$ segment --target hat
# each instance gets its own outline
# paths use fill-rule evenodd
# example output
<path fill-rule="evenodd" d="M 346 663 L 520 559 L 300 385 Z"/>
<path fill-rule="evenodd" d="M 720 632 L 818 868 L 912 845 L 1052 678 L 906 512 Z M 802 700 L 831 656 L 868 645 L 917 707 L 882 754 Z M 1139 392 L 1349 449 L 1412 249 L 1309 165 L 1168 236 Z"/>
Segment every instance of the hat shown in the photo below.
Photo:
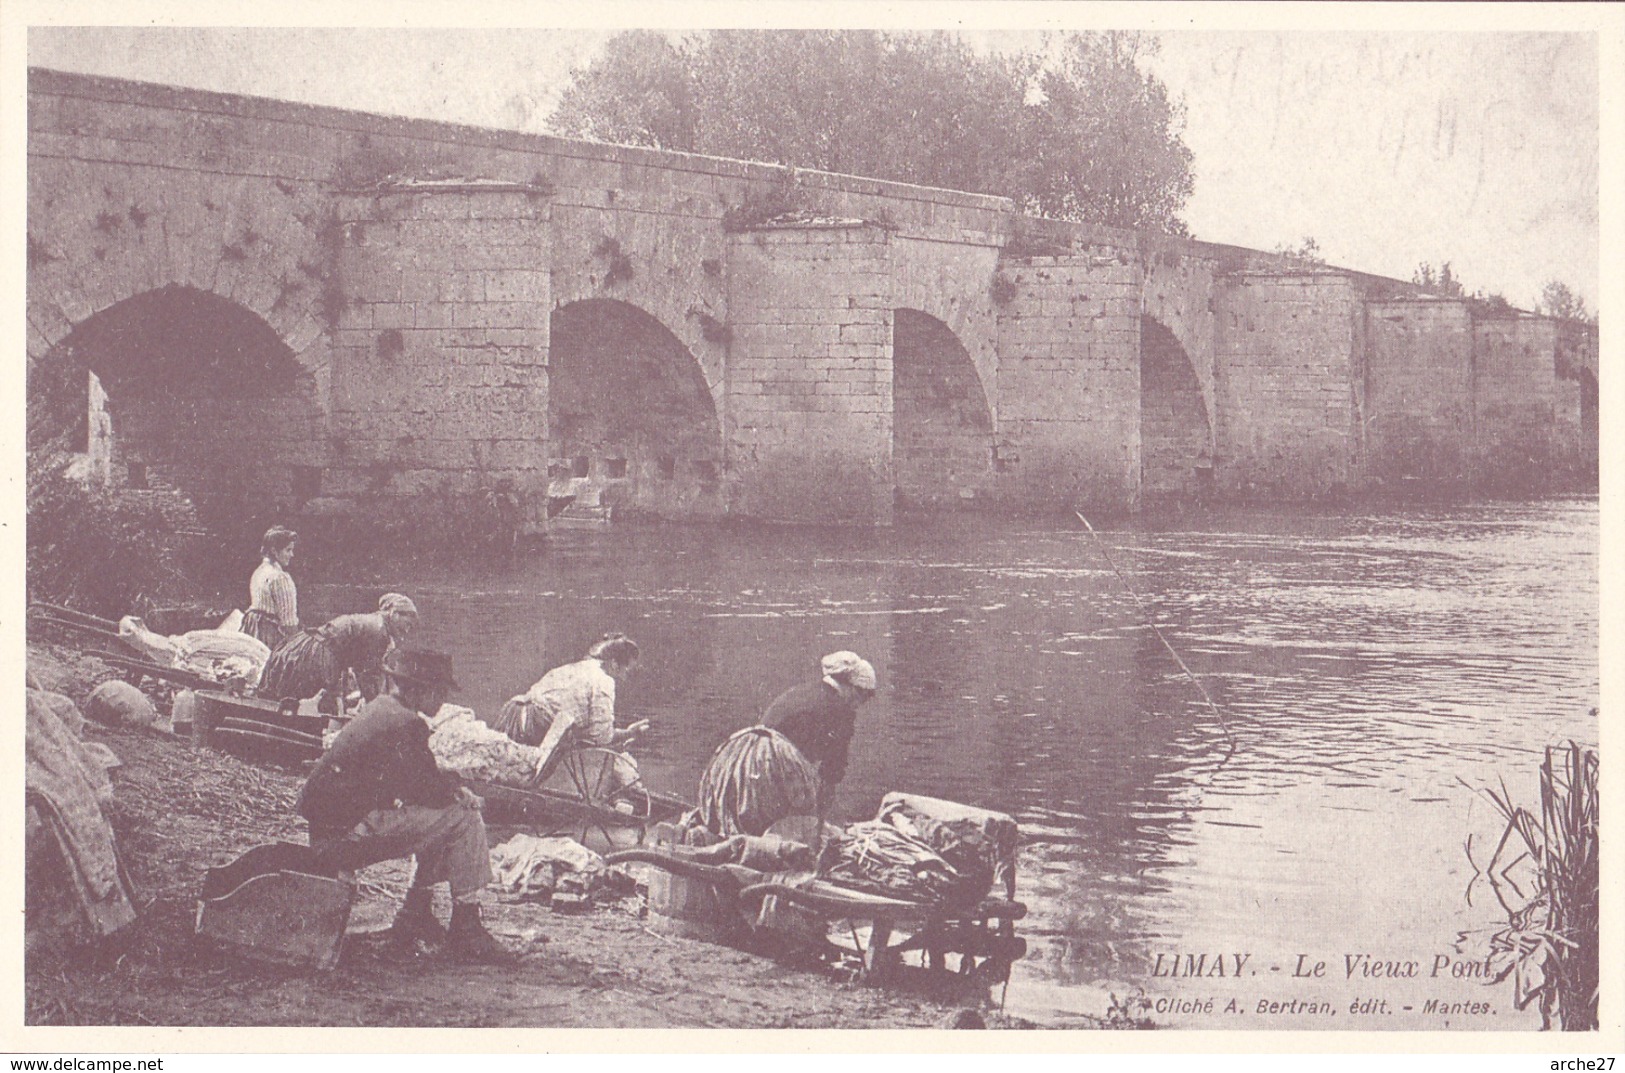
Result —
<path fill-rule="evenodd" d="M 378 611 L 384 613 L 399 611 L 414 615 L 418 614 L 415 604 L 409 597 L 398 593 L 387 593 L 380 598 Z"/>
<path fill-rule="evenodd" d="M 820 666 L 823 675 L 831 679 L 844 680 L 854 687 L 873 693 L 878 686 L 875 671 L 871 664 L 850 651 L 840 651 L 823 656 Z"/>
<path fill-rule="evenodd" d="M 448 654 L 422 649 L 393 649 L 386 655 L 383 666 L 383 672 L 397 679 L 427 686 L 444 688 L 449 691 L 461 688 L 452 675 L 452 660 Z"/>

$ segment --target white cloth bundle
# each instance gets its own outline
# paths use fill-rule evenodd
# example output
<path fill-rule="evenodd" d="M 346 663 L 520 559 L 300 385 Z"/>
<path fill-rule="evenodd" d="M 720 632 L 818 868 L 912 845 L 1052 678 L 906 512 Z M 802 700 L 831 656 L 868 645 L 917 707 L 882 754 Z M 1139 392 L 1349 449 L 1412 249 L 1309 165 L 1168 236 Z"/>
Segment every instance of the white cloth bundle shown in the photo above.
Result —
<path fill-rule="evenodd" d="M 552 893 L 563 875 L 574 873 L 583 875 L 589 890 L 601 884 L 608 867 L 601 856 L 570 838 L 559 836 L 540 837 L 519 833 L 491 850 L 492 885 L 506 893 L 523 897 L 547 897 Z"/>
<path fill-rule="evenodd" d="M 528 785 L 536 769 L 538 750 L 515 742 L 505 734 L 478 720 L 471 709 L 446 704 L 431 722 L 432 732 L 429 745 L 440 766 L 465 778 L 520 787 Z"/>
<path fill-rule="evenodd" d="M 216 630 L 197 630 L 172 638 L 177 650 L 176 665 L 219 681 L 242 676 L 251 687 L 256 684 L 272 652 L 263 642 L 245 633 Z"/>
<path fill-rule="evenodd" d="M 235 677 L 243 678 L 250 687 L 256 684 L 271 653 L 266 644 L 251 636 L 230 629 L 196 630 L 177 636 L 163 636 L 148 629 L 141 617 L 127 616 L 119 621 L 119 637 L 159 665 L 191 671 L 221 683 Z"/>

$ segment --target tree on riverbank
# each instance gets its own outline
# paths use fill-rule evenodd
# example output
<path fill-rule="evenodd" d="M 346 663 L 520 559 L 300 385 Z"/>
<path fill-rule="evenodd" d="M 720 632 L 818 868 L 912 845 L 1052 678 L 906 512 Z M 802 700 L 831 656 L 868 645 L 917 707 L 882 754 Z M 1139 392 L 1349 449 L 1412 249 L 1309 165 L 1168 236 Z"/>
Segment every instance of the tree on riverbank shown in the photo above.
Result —
<path fill-rule="evenodd" d="M 1537 307 L 1539 311 L 1550 317 L 1577 321 L 1595 326 L 1599 322 L 1596 312 L 1588 309 L 1584 298 L 1569 287 L 1566 283 L 1554 279 L 1547 282 L 1543 288 Z"/>
<path fill-rule="evenodd" d="M 179 578 L 172 561 L 175 532 L 156 508 L 120 500 L 99 486 L 68 475 L 66 460 L 39 453 L 30 455 L 26 507 L 26 583 L 28 599 L 66 605 L 114 619 L 133 612 L 140 598 L 153 598 Z"/>
<path fill-rule="evenodd" d="M 1026 211 L 1063 219 L 1186 233 L 1180 214 L 1192 190 L 1191 152 L 1182 140 L 1184 108 L 1139 62 L 1158 48 L 1155 38 L 1135 33 L 1072 33 L 1050 40 L 1042 51 L 980 53 L 956 35 L 867 31 L 709 31 L 678 37 L 639 29 L 614 36 L 599 59 L 575 71 L 549 126 L 562 134 L 1007 196 Z"/>

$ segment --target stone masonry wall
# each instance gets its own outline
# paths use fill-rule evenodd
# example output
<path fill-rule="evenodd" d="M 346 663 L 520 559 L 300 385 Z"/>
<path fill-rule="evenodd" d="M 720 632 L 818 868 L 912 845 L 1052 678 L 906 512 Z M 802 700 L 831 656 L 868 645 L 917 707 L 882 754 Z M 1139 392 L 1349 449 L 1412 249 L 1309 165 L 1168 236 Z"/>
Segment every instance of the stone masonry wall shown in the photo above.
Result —
<path fill-rule="evenodd" d="M 158 502 L 180 526 L 196 525 L 193 499 L 206 497 L 218 504 L 249 491 L 262 509 L 296 509 L 302 501 L 293 473 L 326 464 L 328 345 L 315 309 L 316 289 L 296 266 L 319 259 L 318 211 L 323 192 L 295 165 L 279 180 L 268 175 L 268 147 L 252 136 L 236 139 L 215 117 L 56 94 L 29 95 L 27 349 L 29 365 L 70 360 L 60 347 L 74 330 L 101 315 L 118 318 L 128 300 L 170 289 L 213 295 L 256 318 L 291 350 L 303 374 L 289 392 L 246 399 L 220 397 L 180 376 L 166 375 L 165 382 L 110 386 L 106 410 L 108 459 L 97 471 L 135 500 Z M 118 364 L 118 353 L 100 353 L 89 359 Z M 185 334 L 187 324 L 169 324 L 169 331 Z"/>
<path fill-rule="evenodd" d="M 650 189 L 584 189 L 563 185 L 551 199 L 551 249 L 545 266 L 552 276 L 551 309 L 562 309 L 577 301 L 605 299 L 626 302 L 659 321 L 697 363 L 717 406 L 721 404 L 726 349 L 728 237 L 720 226 L 721 207 L 714 198 L 702 200 L 679 188 L 660 198 L 660 173 L 635 176 Z"/>
<path fill-rule="evenodd" d="M 889 233 L 874 226 L 765 228 L 736 235 L 730 249 L 729 307 L 733 314 L 725 425 L 731 502 L 736 513 L 782 522 L 825 521 L 889 525 L 893 509 L 892 438 L 892 302 L 888 274 Z"/>
<path fill-rule="evenodd" d="M 879 221 L 921 243 L 974 243 L 991 252 L 1010 215 L 1007 199 L 761 165 L 33 70 L 30 74 L 30 199 L 94 191 L 119 203 L 86 207 L 78 226 L 119 230 L 103 247 L 69 231 L 34 235 L 41 270 L 30 274 L 30 358 L 40 357 L 84 317 L 140 290 L 172 282 L 193 283 L 242 303 L 271 323 L 315 374 L 319 404 L 335 414 L 330 436 L 266 446 L 263 456 L 320 466 L 322 499 L 368 493 L 411 495 L 442 484 L 507 473 L 531 480 L 547 437 L 532 415 L 545 413 L 548 320 L 553 307 L 585 298 L 615 298 L 652 314 L 690 350 L 718 402 L 726 398 L 724 367 L 734 335 L 726 217 L 781 208 Z M 399 201 L 441 205 L 446 215 L 393 218 L 397 200 L 371 205 L 371 191 L 400 179 L 433 182 L 488 180 L 553 192 L 540 202 L 559 213 L 529 220 L 550 238 L 532 239 L 525 265 L 504 262 L 509 235 L 487 243 L 481 232 L 487 210 L 516 223 L 539 199 L 525 195 L 427 193 Z M 880 483 L 828 509 L 785 488 L 729 507 L 734 514 L 794 504 L 798 518 L 889 520 L 889 416 L 870 412 L 858 419 L 871 432 L 888 425 L 884 449 L 839 452 Z M 956 319 L 977 316 L 976 303 L 956 294 L 924 293 L 916 303 Z M 869 346 L 889 346 L 889 316 L 876 306 L 868 312 Z M 922 291 L 962 285 L 957 275 L 916 272 Z M 445 275 L 433 292 L 402 293 L 428 269 Z M 340 350 L 337 395 L 328 399 L 329 341 Z M 328 225 L 336 214 L 363 227 L 336 243 Z M 458 201 L 504 199 L 523 201 L 523 209 L 491 209 Z M 738 334 L 746 337 L 767 318 L 746 312 Z M 51 212 L 31 204 L 31 228 L 50 223 Z M 137 216 L 158 241 L 135 242 Z M 138 205 L 123 200 L 138 191 L 153 195 Z"/>
<path fill-rule="evenodd" d="M 1584 469 L 1587 463 L 1585 456 L 1585 429 L 1582 414 L 1584 409 L 1582 384 L 1578 381 L 1559 378 L 1554 382 L 1553 411 L 1551 430 L 1551 454 L 1554 471 L 1566 482 Z"/>
<path fill-rule="evenodd" d="M 1215 391 L 1215 482 L 1220 493 L 1247 499 L 1303 500 L 1350 489 L 1359 477 L 1356 379 L 1360 375 L 1357 321 L 1360 307 L 1350 279 L 1337 273 L 1236 274 L 1228 277 L 1219 294 Z"/>
<path fill-rule="evenodd" d="M 593 299 L 556 308 L 550 321 L 548 432 L 549 473 L 555 478 L 569 477 L 568 491 L 583 514 L 594 506 L 611 508 L 617 518 L 650 517 L 689 519 L 726 514 L 721 492 L 723 442 L 713 394 L 694 358 L 659 321 L 632 306 L 615 301 Z"/>
<path fill-rule="evenodd" d="M 1141 440 L 1142 505 L 1190 503 L 1208 496 L 1212 477 L 1212 438 L 1202 391 L 1190 359 L 1171 331 L 1149 315 L 1141 320 Z"/>
<path fill-rule="evenodd" d="M 1215 277 L 1219 270 L 1217 260 L 1211 257 L 1192 255 L 1188 243 L 1166 236 L 1143 235 L 1139 243 L 1143 272 L 1142 312 L 1168 329 L 1183 350 L 1200 387 L 1205 413 L 1212 413 L 1216 320 L 1214 311 Z"/>
<path fill-rule="evenodd" d="M 899 504 L 973 507 L 985 502 L 996 479 L 993 462 L 994 416 L 998 403 L 998 317 L 991 295 L 1003 237 L 966 229 L 959 242 L 932 241 L 893 234 L 890 241 L 892 298 L 898 319 L 894 327 L 894 469 Z"/>
<path fill-rule="evenodd" d="M 945 324 L 964 348 L 994 422 L 995 452 L 987 499 L 1024 509 L 1133 509 L 1141 502 L 1141 314 L 1156 318 L 1184 348 L 1212 424 L 1216 491 L 1222 496 L 1300 500 L 1425 468 L 1455 471 L 1459 415 L 1476 411 L 1478 472 L 1497 485 L 1538 485 L 1546 467 L 1583 469 L 1596 435 L 1595 372 L 1552 375 L 1555 329 L 1538 318 L 1480 321 L 1472 330 L 1472 405 L 1459 397 L 1463 326 L 1446 315 L 1364 316 L 1354 273 L 1277 271 L 1270 255 L 1182 239 L 1020 217 L 1007 199 L 792 169 L 33 70 L 29 75 L 27 360 L 45 361 L 77 325 L 131 297 L 176 284 L 217 295 L 256 315 L 292 350 L 305 374 L 298 397 L 260 405 L 263 423 L 243 413 L 137 414 L 175 429 L 232 428 L 231 443 L 200 448 L 201 456 L 252 458 L 220 481 L 282 481 L 290 498 L 407 495 L 507 476 L 520 483 L 534 512 L 546 474 L 551 314 L 584 300 L 615 300 L 650 315 L 682 345 L 716 406 L 721 505 L 728 513 L 790 521 L 887 523 L 894 492 L 893 309 L 916 309 Z M 1152 438 L 1172 444 L 1196 416 L 1190 407 Z M 773 226 L 786 208 L 839 227 Z M 1407 352 L 1452 374 L 1429 380 Z M 1379 281 L 1383 297 L 1405 292 L 1398 281 Z"/>
<path fill-rule="evenodd" d="M 1476 425 L 1473 407 L 1473 337 L 1471 316 L 1464 301 L 1424 298 L 1399 301 L 1371 302 L 1366 305 L 1367 356 L 1367 400 L 1364 421 L 1368 453 L 1367 478 L 1378 487 L 1395 486 L 1406 479 L 1423 481 L 1428 489 L 1465 487 L 1472 478 Z"/>
<path fill-rule="evenodd" d="M 999 344 L 998 468 L 1003 475 L 994 496 L 1017 509 L 1046 509 L 1076 503 L 1110 511 L 1134 509 L 1139 495 L 1140 281 L 1138 259 L 1127 249 L 1099 245 L 1081 256 L 1015 258 L 1004 262 Z"/>
<path fill-rule="evenodd" d="M 1474 399 L 1478 422 L 1478 467 L 1482 485 L 1509 493 L 1550 489 L 1559 478 L 1552 468 L 1558 457 L 1554 449 L 1554 420 L 1559 396 L 1555 371 L 1556 323 L 1540 317 L 1496 317 L 1476 320 L 1473 327 L 1475 378 Z"/>
<path fill-rule="evenodd" d="M 334 329 L 333 426 L 342 450 L 324 479 L 324 496 L 418 496 L 442 490 L 468 491 L 482 481 L 512 479 L 533 511 L 540 509 L 546 484 L 547 328 L 539 316 L 549 300 L 547 204 L 522 192 L 435 192 L 346 198 L 341 204 L 342 247 L 334 297 L 343 304 Z"/>
<path fill-rule="evenodd" d="M 183 396 L 109 399 L 112 448 L 107 484 L 128 491 L 165 492 L 165 512 L 183 528 L 194 528 L 201 521 L 221 521 L 220 512 L 235 512 L 239 504 L 256 513 L 291 517 L 314 492 L 303 484 L 301 473 L 319 472 L 319 467 L 287 462 L 288 454 L 272 453 L 277 445 L 302 434 L 318 444 L 327 424 L 306 397 L 295 396 L 265 399 L 196 399 Z"/>
<path fill-rule="evenodd" d="M 960 242 L 928 241 L 893 233 L 890 240 L 893 307 L 915 309 L 942 322 L 969 358 L 977 391 L 982 392 L 983 409 L 996 412 L 1000 395 L 997 388 L 999 316 L 990 292 L 999 269 L 1001 235 L 967 231 Z"/>
<path fill-rule="evenodd" d="M 1557 398 L 1554 413 L 1554 448 L 1560 459 L 1559 464 L 1581 487 L 1595 484 L 1598 468 L 1599 444 L 1597 364 L 1598 333 L 1596 326 L 1572 321 L 1557 321 L 1555 364 Z"/>

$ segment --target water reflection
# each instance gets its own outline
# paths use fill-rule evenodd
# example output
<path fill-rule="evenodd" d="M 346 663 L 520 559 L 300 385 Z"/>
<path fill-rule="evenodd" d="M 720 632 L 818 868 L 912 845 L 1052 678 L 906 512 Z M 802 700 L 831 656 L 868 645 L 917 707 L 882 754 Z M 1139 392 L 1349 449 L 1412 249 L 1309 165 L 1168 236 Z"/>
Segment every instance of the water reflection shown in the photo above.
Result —
<path fill-rule="evenodd" d="M 883 691 L 863 712 L 837 810 L 848 819 L 869 815 L 888 789 L 915 790 L 1008 811 L 1021 820 L 1025 842 L 1020 894 L 1034 909 L 1024 928 L 1032 948 L 1010 990 L 1012 1009 L 1102 1012 L 1102 990 L 1140 987 L 1156 950 L 1254 949 L 1262 959 L 1362 945 L 1431 951 L 1463 928 L 1493 919 L 1492 906 L 1465 907 L 1464 835 L 1492 817 L 1466 787 L 1502 777 L 1527 799 L 1541 748 L 1572 738 L 1594 744 L 1597 695 L 1597 503 L 1564 501 L 1355 515 L 1239 513 L 1188 526 L 1101 534 L 1145 608 L 1127 592 L 1088 533 L 1067 528 L 978 522 L 881 533 L 670 528 L 559 535 L 548 553 L 498 573 L 467 569 L 380 580 L 421 597 L 424 639 L 454 652 L 468 703 L 484 714 L 611 628 L 627 629 L 645 649 L 638 674 L 621 691 L 626 715 L 653 719 L 642 766 L 653 785 L 689 794 L 712 749 L 835 648 L 855 649 L 876 664 Z M 1226 730 L 1146 623 L 1148 613 L 1207 687 L 1238 744 L 1230 760 Z M 366 602 L 375 592 L 317 587 L 321 611 Z M 1529 1027 L 1510 1013 L 1485 1027 Z"/>

